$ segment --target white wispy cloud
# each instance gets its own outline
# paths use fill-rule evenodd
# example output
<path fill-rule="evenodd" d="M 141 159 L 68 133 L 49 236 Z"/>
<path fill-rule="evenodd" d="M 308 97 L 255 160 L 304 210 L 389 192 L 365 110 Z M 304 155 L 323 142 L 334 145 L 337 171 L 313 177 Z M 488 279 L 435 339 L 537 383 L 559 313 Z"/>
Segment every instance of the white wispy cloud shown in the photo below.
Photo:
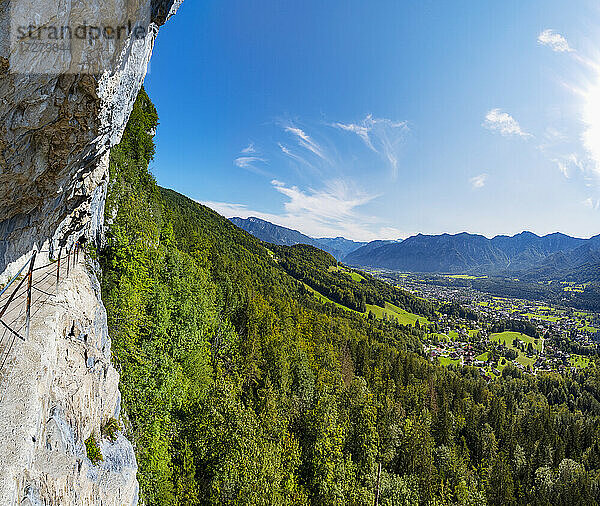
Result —
<path fill-rule="evenodd" d="M 196 201 L 199 203 L 211 208 L 218 213 L 228 218 L 235 217 L 239 217 L 246 218 L 252 216 L 261 217 L 256 214 L 250 214 L 253 212 L 248 210 L 248 206 L 244 204 L 231 203 L 214 201 Z"/>
<path fill-rule="evenodd" d="M 576 51 L 569 47 L 567 43 L 571 57 L 583 66 L 585 71 L 578 84 L 563 83 L 567 89 L 581 100 L 580 117 L 583 128 L 579 140 L 585 154 L 577 156 L 576 164 L 573 155 L 562 156 L 553 160 L 567 177 L 569 176 L 569 165 L 580 169 L 585 173 L 593 175 L 597 182 L 600 177 L 600 63 L 597 57 L 595 60 L 581 55 Z M 546 137 L 556 143 L 567 139 L 557 137 L 550 139 L 551 131 L 547 130 Z M 541 148 L 547 148 L 553 144 L 551 142 Z M 560 45 L 557 47 L 565 47 Z"/>
<path fill-rule="evenodd" d="M 246 169 L 256 169 L 253 164 L 257 162 L 266 162 L 266 159 L 255 156 L 241 156 L 237 158 L 236 157 L 235 162 L 236 166 Z"/>
<path fill-rule="evenodd" d="M 564 36 L 548 28 L 538 35 L 538 43 L 550 48 L 553 51 L 559 53 L 568 53 L 576 61 L 584 65 L 590 69 L 597 72 L 600 71 L 600 63 L 581 54 L 572 47 Z"/>
<path fill-rule="evenodd" d="M 473 177 L 469 179 L 470 185 L 475 189 L 483 188 L 485 186 L 488 176 L 488 174 L 484 173 Z"/>
<path fill-rule="evenodd" d="M 575 172 L 582 172 L 587 187 L 597 185 L 600 180 L 600 63 L 597 59 L 591 59 L 581 54 L 572 47 L 564 36 L 548 28 L 538 35 L 538 43 L 548 47 L 558 53 L 568 53 L 573 60 L 581 65 L 584 72 L 579 74 L 580 83 L 576 84 L 564 82 L 564 87 L 581 99 L 581 106 L 579 119 L 584 128 L 575 137 L 566 133 L 575 129 L 560 130 L 547 126 L 542 143 L 537 147 L 548 159 L 554 163 L 566 178 L 571 178 Z"/>
<path fill-rule="evenodd" d="M 403 232 L 363 212 L 360 208 L 375 199 L 378 195 L 368 194 L 355 188 L 346 181 L 334 180 L 327 182 L 324 187 L 318 190 L 312 188 L 304 189 L 273 179 L 271 183 L 273 189 L 286 197 L 283 213 L 279 214 L 262 212 L 242 204 L 210 201 L 201 202 L 227 217 L 238 216 L 244 218 L 254 216 L 282 226 L 298 230 L 313 237 L 332 237 L 343 236 L 350 239 L 367 241 L 377 239 L 396 239 L 407 235 Z"/>
<path fill-rule="evenodd" d="M 399 149 L 403 142 L 406 134 L 409 130 L 407 121 L 395 121 L 385 118 L 376 118 L 370 113 L 363 120 L 358 123 L 347 123 L 337 122 L 330 125 L 336 128 L 356 134 L 365 144 L 368 148 L 382 156 L 388 162 L 392 172 L 392 177 L 397 177 L 398 171 L 398 167 Z"/>
<path fill-rule="evenodd" d="M 537 40 L 539 44 L 546 46 L 550 48 L 555 52 L 572 52 L 574 51 L 570 46 L 566 38 L 562 35 L 558 33 L 551 29 L 546 29 L 538 35 Z"/>
<path fill-rule="evenodd" d="M 590 198 L 584 199 L 583 203 L 585 206 L 593 210 L 598 210 L 600 207 L 600 201 L 596 199 Z"/>
<path fill-rule="evenodd" d="M 584 181 L 587 186 L 597 186 L 600 175 L 599 165 L 592 155 L 593 141 L 587 149 L 583 138 L 590 130 L 582 120 L 578 123 L 584 126 L 583 131 L 575 127 L 570 128 L 561 127 L 557 128 L 552 126 L 547 127 L 541 142 L 536 148 L 557 167 L 564 177 L 568 179 L 574 178 L 578 181 Z M 596 118 L 590 117 L 589 120 L 593 122 Z"/>
<path fill-rule="evenodd" d="M 289 156 L 294 156 L 294 154 L 285 146 L 281 143 L 278 143 L 279 148 L 280 148 L 283 153 Z"/>
<path fill-rule="evenodd" d="M 323 150 L 321 146 L 315 141 L 305 132 L 301 129 L 291 124 L 284 127 L 285 131 L 295 136 L 299 144 L 300 145 L 314 154 L 320 158 L 327 161 L 328 159 Z"/>
<path fill-rule="evenodd" d="M 346 124 L 338 122 L 334 124 L 334 126 L 343 130 L 354 133 L 360 137 L 371 150 L 377 151 L 373 145 L 371 141 L 369 136 L 370 128 L 366 126 L 362 125 L 352 124 Z"/>
<path fill-rule="evenodd" d="M 598 72 L 582 92 L 583 101 L 581 113 L 581 118 L 584 125 L 584 130 L 581 136 L 581 140 L 584 148 L 593 161 L 592 168 L 596 175 L 600 177 L 600 72 Z"/>
<path fill-rule="evenodd" d="M 342 180 L 329 181 L 322 190 L 311 189 L 304 191 L 295 186 L 288 186 L 279 180 L 273 180 L 272 185 L 280 193 L 288 197 L 289 201 L 283 205 L 288 214 L 299 215 L 309 215 L 317 217 L 324 222 L 331 221 L 345 221 L 355 217 L 354 212 L 356 208 L 369 202 L 377 196 L 371 195 L 355 190 Z"/>
<path fill-rule="evenodd" d="M 234 164 L 238 167 L 264 176 L 269 174 L 261 168 L 257 167 L 257 164 L 264 164 L 268 162 L 268 160 L 262 156 L 255 148 L 254 143 L 250 143 L 247 147 L 242 149 L 240 153 L 234 160 Z"/>
<path fill-rule="evenodd" d="M 559 141 L 560 142 L 567 141 L 568 137 L 564 132 L 552 126 L 547 126 L 544 136 L 548 141 L 553 142 Z"/>
<path fill-rule="evenodd" d="M 573 172 L 578 169 L 583 172 L 586 168 L 585 163 L 576 153 L 571 153 L 561 157 L 555 158 L 551 160 L 556 164 L 560 171 L 566 178 L 570 178 Z"/>
<path fill-rule="evenodd" d="M 494 108 L 487 113 L 484 122 L 482 126 L 489 130 L 500 134 L 507 137 L 512 136 L 518 136 L 524 138 L 532 137 L 532 135 L 524 131 L 516 120 L 509 114 L 498 108 Z"/>
<path fill-rule="evenodd" d="M 281 143 L 278 143 L 278 147 L 279 147 L 282 153 L 283 153 L 290 158 L 302 164 L 306 165 L 313 168 L 312 164 L 303 157 L 294 152 L 289 148 Z"/>

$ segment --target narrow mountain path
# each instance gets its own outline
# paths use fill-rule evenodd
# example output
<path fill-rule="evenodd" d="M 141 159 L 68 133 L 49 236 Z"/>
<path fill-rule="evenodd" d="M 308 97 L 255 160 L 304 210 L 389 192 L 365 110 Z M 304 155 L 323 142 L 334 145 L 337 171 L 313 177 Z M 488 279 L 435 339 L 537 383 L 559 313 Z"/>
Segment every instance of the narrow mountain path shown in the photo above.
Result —
<path fill-rule="evenodd" d="M 27 321 L 27 303 L 29 288 L 29 262 L 18 278 L 0 294 L 0 380 L 14 357 L 14 353 L 18 353 L 19 345 L 26 339 Z M 56 261 L 49 261 L 45 252 L 39 252 L 32 271 L 31 288 L 30 319 L 34 320 L 44 304 L 52 303 L 52 299 L 56 293 L 58 282 L 63 279 L 81 258 L 72 253 L 61 258 L 60 263 Z"/>

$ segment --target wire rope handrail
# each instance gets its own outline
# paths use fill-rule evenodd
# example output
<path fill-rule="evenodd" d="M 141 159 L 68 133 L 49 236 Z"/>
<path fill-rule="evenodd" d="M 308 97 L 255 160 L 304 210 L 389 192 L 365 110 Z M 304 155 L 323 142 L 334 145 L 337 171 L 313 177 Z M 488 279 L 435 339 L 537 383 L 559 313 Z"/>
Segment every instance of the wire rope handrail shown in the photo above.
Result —
<path fill-rule="evenodd" d="M 0 291 L 0 374 L 2 374 L 17 340 L 26 341 L 29 337 L 31 320 L 47 302 L 49 298 L 57 295 L 61 278 L 69 276 L 71 268 L 78 262 L 81 245 L 77 241 L 67 251 L 63 257 L 63 247 L 59 249 L 58 259 L 40 266 L 35 266 L 37 256 L 48 251 L 34 251 L 27 261 Z M 51 293 L 53 286 L 55 286 L 55 293 Z M 56 265 L 56 270 L 49 268 Z M 39 272 L 39 277 L 34 280 Z"/>

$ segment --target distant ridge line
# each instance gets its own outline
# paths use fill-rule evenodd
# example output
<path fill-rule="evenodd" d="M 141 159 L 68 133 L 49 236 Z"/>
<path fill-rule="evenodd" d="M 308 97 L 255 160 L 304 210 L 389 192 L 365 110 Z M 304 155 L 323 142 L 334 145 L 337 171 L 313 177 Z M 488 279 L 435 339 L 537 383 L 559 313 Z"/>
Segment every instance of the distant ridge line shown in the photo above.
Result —
<path fill-rule="evenodd" d="M 236 217 L 230 219 L 232 223 L 264 241 L 280 245 L 308 244 L 328 252 L 338 260 L 353 266 L 368 268 L 379 268 L 409 272 L 438 273 L 470 273 L 505 276 L 521 276 L 532 279 L 578 278 L 578 272 L 586 271 L 586 279 L 594 277 L 595 267 L 598 267 L 600 279 L 600 234 L 584 239 L 557 232 L 541 236 L 529 231 L 525 231 L 512 235 L 497 235 L 490 239 L 483 235 L 466 232 L 436 234 L 416 234 L 404 240 L 393 241 L 377 240 L 366 243 L 348 240 L 342 237 L 330 238 L 314 238 L 293 229 L 274 224 L 257 217 L 242 218 Z"/>

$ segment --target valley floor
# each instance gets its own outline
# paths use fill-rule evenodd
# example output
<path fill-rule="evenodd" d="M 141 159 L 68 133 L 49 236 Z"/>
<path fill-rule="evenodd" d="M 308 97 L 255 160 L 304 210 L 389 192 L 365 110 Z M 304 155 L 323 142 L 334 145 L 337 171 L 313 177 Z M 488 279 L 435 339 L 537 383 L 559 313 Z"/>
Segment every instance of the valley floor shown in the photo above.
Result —
<path fill-rule="evenodd" d="M 394 275 L 373 272 L 382 278 L 423 298 L 445 304 L 459 304 L 478 316 L 478 320 L 440 314 L 427 335 L 424 349 L 432 360 L 438 360 L 443 365 L 469 365 L 478 367 L 482 376 L 489 378 L 500 375 L 508 363 L 521 370 L 535 374 L 542 371 L 562 371 L 588 367 L 591 358 L 598 354 L 600 338 L 600 313 L 578 310 L 572 307 L 552 304 L 548 302 L 496 296 L 467 287 L 451 285 L 441 286 L 419 276 L 410 274 Z M 528 332 L 504 331 L 502 327 L 507 322 L 521 322 L 528 327 Z M 565 291 L 583 288 L 565 283 Z M 401 317 L 400 322 L 414 324 L 416 318 L 411 321 Z M 444 276 L 450 279 L 468 279 L 458 276 Z M 420 318 L 421 325 L 431 323 Z M 380 309 L 376 313 L 379 317 L 385 310 Z"/>

